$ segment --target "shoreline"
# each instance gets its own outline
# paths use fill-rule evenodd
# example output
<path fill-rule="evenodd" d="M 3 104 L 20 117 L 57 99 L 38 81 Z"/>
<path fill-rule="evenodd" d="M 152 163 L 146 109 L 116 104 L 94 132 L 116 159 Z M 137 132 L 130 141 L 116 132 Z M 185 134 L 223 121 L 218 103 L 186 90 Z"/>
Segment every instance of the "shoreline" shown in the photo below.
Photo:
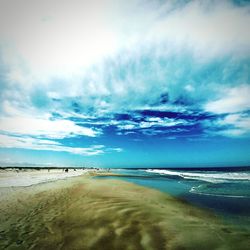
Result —
<path fill-rule="evenodd" d="M 92 178 L 99 173 L 88 173 L 81 176 L 35 185 L 31 187 L 7 188 L 5 198 L 2 195 L 1 210 L 1 230 L 0 234 L 1 240 L 0 247 L 7 249 L 124 249 L 193 249 L 197 248 L 210 249 L 220 248 L 225 249 L 246 249 L 249 245 L 248 232 L 240 232 L 222 222 L 219 218 L 204 210 L 195 207 L 159 191 L 119 180 L 110 180 L 99 178 Z"/>

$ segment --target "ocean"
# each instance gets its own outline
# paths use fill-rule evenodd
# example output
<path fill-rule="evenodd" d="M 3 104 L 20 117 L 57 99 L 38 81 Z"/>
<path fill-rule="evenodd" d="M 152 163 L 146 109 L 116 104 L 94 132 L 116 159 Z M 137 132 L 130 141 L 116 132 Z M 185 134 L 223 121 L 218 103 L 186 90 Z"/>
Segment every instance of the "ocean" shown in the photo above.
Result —
<path fill-rule="evenodd" d="M 110 171 L 120 174 L 124 175 L 120 177 L 96 177 L 99 178 L 113 178 L 120 179 L 144 186 L 160 190 L 189 203 L 209 210 L 225 219 L 225 221 L 241 227 L 250 228 L 250 168 L 246 167 L 240 168 L 204 168 L 194 169 L 190 168 L 180 169 L 168 169 L 164 168 L 154 169 L 113 169 Z"/>

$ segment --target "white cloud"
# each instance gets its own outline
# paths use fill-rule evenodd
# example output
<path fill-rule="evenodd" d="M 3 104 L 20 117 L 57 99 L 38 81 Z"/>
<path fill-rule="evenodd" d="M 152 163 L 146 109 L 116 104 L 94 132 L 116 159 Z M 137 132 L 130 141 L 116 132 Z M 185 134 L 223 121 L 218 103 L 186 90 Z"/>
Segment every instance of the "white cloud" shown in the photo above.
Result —
<path fill-rule="evenodd" d="M 155 127 L 173 127 L 179 125 L 183 125 L 192 124 L 182 119 L 165 118 L 153 117 L 149 117 L 145 119 L 145 121 L 138 122 L 130 121 L 125 121 L 127 122 L 122 121 L 116 125 L 119 130 L 132 130 L 137 129 L 135 130 L 144 129 Z"/>
<path fill-rule="evenodd" d="M 154 126 L 165 127 L 170 127 L 178 125 L 185 123 L 186 122 L 178 120 L 166 118 L 162 119 L 160 118 L 156 118 L 158 119 L 154 119 L 154 121 L 153 121 L 149 119 L 148 121 L 141 122 L 138 124 L 139 128 L 150 128 Z"/>
<path fill-rule="evenodd" d="M 222 129 L 225 125 L 227 127 L 223 130 L 219 131 L 219 133 L 223 135 L 232 137 L 237 136 L 239 136 L 250 133 L 250 117 L 245 115 L 239 114 L 229 114 L 231 115 L 227 115 L 224 119 L 219 120 L 217 123 L 217 125 L 222 127 Z"/>
<path fill-rule="evenodd" d="M 100 131 L 90 128 L 82 127 L 69 120 L 55 120 L 43 119 L 27 117 L 6 117 L 0 119 L 0 131 L 6 133 L 18 135 L 27 135 L 45 138 L 51 138 L 60 139 L 68 137 L 83 136 L 87 136 L 94 137 L 99 135 Z"/>
<path fill-rule="evenodd" d="M 222 86 L 222 91 L 220 93 L 221 97 L 219 99 L 209 102 L 205 105 L 205 109 L 206 111 L 218 114 L 228 113 L 241 112 L 250 109 L 250 85 L 241 85 L 236 87 L 223 89 L 223 87 Z"/>
<path fill-rule="evenodd" d="M 159 18 L 152 28 L 151 32 L 152 38 L 158 40 L 169 41 L 177 46 L 184 46 L 191 48 L 198 53 L 198 55 L 208 57 L 231 51 L 235 51 L 240 52 L 240 50 L 245 51 L 249 48 L 250 40 L 250 36 L 247 23 L 250 22 L 249 8 L 240 8 L 235 6 L 228 1 L 220 1 L 216 2 L 212 1 L 192 1 L 185 6 L 185 7 L 177 9 L 171 12 L 163 18 Z"/>
<path fill-rule="evenodd" d="M 8 82 L 8 90 L 3 88 L 4 98 L 15 100 L 25 106 L 26 110 L 33 105 L 32 100 L 35 91 L 45 93 L 45 99 L 58 99 L 75 98 L 87 109 L 93 107 L 101 113 L 119 110 L 139 108 L 146 105 L 146 98 L 149 104 L 154 102 L 160 95 L 163 89 L 169 93 L 169 99 L 174 100 L 185 90 L 191 95 L 199 95 L 200 91 L 192 91 L 196 88 L 189 82 L 176 85 L 174 79 L 168 78 L 169 73 L 175 65 L 170 65 L 166 72 L 158 65 L 157 58 L 175 54 L 182 55 L 184 50 L 189 50 L 199 55 L 199 59 L 219 53 L 235 52 L 239 56 L 239 50 L 244 50 L 245 56 L 249 54 L 250 35 L 248 31 L 249 16 L 247 7 L 239 8 L 225 1 L 202 4 L 202 1 L 193 1 L 180 7 L 172 1 L 161 4 L 156 1 L 119 1 L 113 0 L 95 1 L 58 1 L 21 0 L 17 2 L 13 0 L 1 0 L 0 5 L 0 28 L 3 64 L 9 69 L 3 74 Z M 142 59 L 142 51 L 148 55 L 152 55 L 152 65 L 147 69 L 152 71 L 152 79 L 148 80 L 149 76 L 143 67 L 138 67 Z M 70 108 L 62 103 L 49 103 L 50 112 L 54 111 L 64 113 L 65 117 Z M 131 62 L 135 64 L 135 70 L 130 73 L 126 71 L 126 76 L 122 80 L 119 72 L 124 68 L 129 68 Z M 183 66 L 178 64 L 173 76 L 178 78 L 179 70 Z M 68 115 L 76 116 L 80 115 L 72 112 Z M 104 67 L 109 63 L 110 67 Z"/>
<path fill-rule="evenodd" d="M 118 125 L 118 128 L 122 130 L 129 130 L 137 128 L 136 127 L 136 123 L 132 124 L 126 124 Z"/>
<path fill-rule="evenodd" d="M 0 0 L 0 31 L 3 45 L 9 44 L 3 47 L 4 61 L 12 67 L 11 77 L 19 82 L 35 81 L 40 80 L 40 82 L 46 81 L 50 77 L 72 77 L 81 76 L 85 68 L 110 56 L 115 56 L 119 51 L 127 50 L 136 56 L 138 48 L 154 46 L 159 49 L 159 54 L 165 53 L 167 47 L 169 52 L 174 50 L 178 52 L 184 47 L 197 51 L 199 55 L 211 57 L 211 55 L 227 51 L 239 52 L 239 50 L 248 51 L 250 42 L 250 35 L 248 31 L 248 25 L 250 21 L 249 8 L 240 8 L 235 6 L 228 1 L 210 2 L 192 1 L 184 6 L 174 9 L 174 2 L 168 2 L 164 4 L 159 4 L 155 1 L 144 2 L 136 0 L 125 2 L 121 0 L 85 1 L 74 0 L 70 1 L 28 0 Z"/>
<path fill-rule="evenodd" d="M 218 118 L 215 120 L 207 121 L 203 121 L 203 125 L 208 135 L 220 135 L 228 137 L 249 137 L 250 135 L 250 118 L 248 114 L 240 113 L 236 113 L 232 114 L 229 114 L 220 118 Z"/>
<path fill-rule="evenodd" d="M 8 0 L 0 0 L 0 55 L 6 71 L 0 73 L 7 86 L 2 85 L 2 110 L 8 117 L 0 119 L 0 130 L 5 133 L 55 139 L 78 136 L 96 137 L 102 132 L 96 129 L 83 127 L 67 119 L 71 117 L 86 119 L 92 116 L 100 118 L 109 113 L 137 110 L 152 109 L 152 103 L 157 110 L 179 112 L 186 111 L 186 107 L 178 106 L 175 101 L 184 94 L 192 99 L 200 109 L 199 97 L 204 94 L 206 101 L 210 96 L 214 85 L 218 87 L 218 82 L 213 83 L 214 79 L 205 84 L 199 84 L 199 73 L 203 74 L 203 59 L 219 58 L 224 55 L 238 58 L 249 56 L 250 36 L 248 24 L 250 23 L 249 7 L 236 7 L 228 1 L 193 1 L 181 7 L 174 7 L 176 2 L 168 1 L 164 4 L 160 4 L 156 1 L 125 1 L 121 0 L 87 1 L 74 0 L 70 1 Z M 250 108 L 250 86 L 246 85 L 230 88 L 221 87 L 220 97 L 204 105 L 204 110 L 216 114 L 242 112 Z M 141 122 L 112 123 L 122 130 L 145 129 L 155 127 L 169 127 L 188 124 L 183 120 L 154 118 Z M 186 67 L 182 59 L 186 51 L 190 57 L 191 67 Z M 168 95 L 169 103 L 160 104 L 162 91 Z M 79 104 L 81 112 L 74 112 L 72 105 L 73 100 Z M 65 117 L 57 120 L 51 120 L 53 112 Z M 157 63 L 159 59 L 169 58 L 164 66 Z M 151 66 L 146 66 L 144 55 L 149 56 Z M 194 82 L 187 78 L 193 74 L 194 69 Z M 39 105 L 33 101 L 44 98 Z M 227 70 L 234 66 L 230 64 Z M 234 80 L 231 86 L 235 85 Z"/>
<path fill-rule="evenodd" d="M 62 145 L 61 143 L 49 140 L 38 139 L 27 137 L 22 137 L 3 135 L 0 134 L 0 147 L 9 148 L 19 148 L 35 150 L 47 150 L 61 152 L 66 152 L 79 155 L 88 156 L 98 155 L 111 151 L 120 152 L 123 150 L 120 148 L 107 148 L 106 149 L 104 145 L 95 145 L 88 147 L 71 147 Z"/>
<path fill-rule="evenodd" d="M 148 126 L 152 127 L 153 126 L 157 126 L 170 127 L 178 125 L 183 125 L 190 124 L 190 123 L 182 119 L 167 118 L 151 117 L 146 120 L 146 123 L 148 123 Z"/>
<path fill-rule="evenodd" d="M 233 129 L 227 129 L 216 132 L 216 134 L 218 134 L 228 137 L 239 137 L 245 134 L 247 132 L 244 130 L 236 128 L 231 128 Z"/>
<path fill-rule="evenodd" d="M 76 70 L 80 71 L 85 66 L 112 52 L 116 49 L 116 38 L 111 29 L 110 25 L 109 15 L 110 1 L 81 1 L 77 0 L 67 1 L 43 1 L 21 0 L 17 2 L 12 0 L 9 1 L 1 0 L 0 23 L 0 31 L 4 41 L 11 44 L 17 56 L 25 60 L 32 72 L 42 77 L 39 72 L 48 73 L 60 74 L 64 75 Z M 13 58 L 9 56 L 8 60 L 11 60 L 14 64 Z"/>

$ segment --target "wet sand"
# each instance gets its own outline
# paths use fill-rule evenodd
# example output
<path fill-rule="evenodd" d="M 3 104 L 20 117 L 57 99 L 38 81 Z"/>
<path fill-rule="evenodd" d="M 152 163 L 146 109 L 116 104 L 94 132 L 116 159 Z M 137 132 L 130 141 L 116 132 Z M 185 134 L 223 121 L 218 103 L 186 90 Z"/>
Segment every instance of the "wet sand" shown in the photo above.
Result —
<path fill-rule="evenodd" d="M 155 250 L 168 249 L 248 249 L 250 242 L 249 232 L 239 231 L 223 223 L 220 219 L 208 212 L 194 207 L 184 202 L 175 199 L 161 192 L 118 180 L 98 179 L 93 179 L 90 173 L 86 175 L 28 187 L 12 188 L 1 188 L 0 225 L 0 249 L 66 249 L 121 250 L 126 249 L 130 250 L 149 249 Z"/>

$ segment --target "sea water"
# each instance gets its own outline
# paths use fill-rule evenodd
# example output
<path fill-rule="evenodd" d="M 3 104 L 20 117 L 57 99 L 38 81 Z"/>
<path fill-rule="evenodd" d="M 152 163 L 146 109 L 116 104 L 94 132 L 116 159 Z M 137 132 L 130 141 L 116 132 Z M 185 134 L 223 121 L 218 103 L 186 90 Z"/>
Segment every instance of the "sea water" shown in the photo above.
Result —
<path fill-rule="evenodd" d="M 185 200 L 190 203 L 197 206 L 208 209 L 221 216 L 228 222 L 245 227 L 250 228 L 250 169 L 246 167 L 242 168 L 217 168 L 189 169 L 113 169 L 112 172 L 113 172 L 125 175 L 121 177 L 114 177 L 140 185 L 160 190 L 180 199 Z M 115 178 L 113 177 L 105 177 L 108 178 Z"/>

